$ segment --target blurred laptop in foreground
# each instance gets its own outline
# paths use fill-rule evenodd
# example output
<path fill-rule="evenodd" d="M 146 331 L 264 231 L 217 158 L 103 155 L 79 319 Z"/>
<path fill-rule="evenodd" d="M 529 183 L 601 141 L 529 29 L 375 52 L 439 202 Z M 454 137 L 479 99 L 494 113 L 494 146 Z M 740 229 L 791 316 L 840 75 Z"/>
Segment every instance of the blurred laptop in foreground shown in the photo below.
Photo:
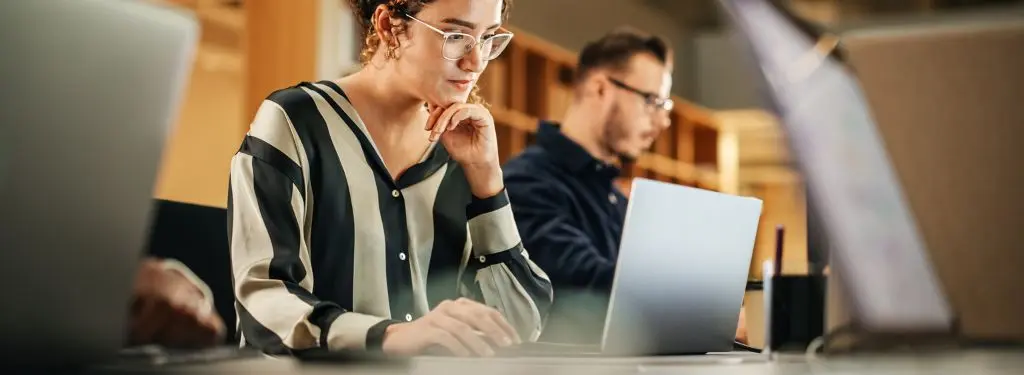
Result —
<path fill-rule="evenodd" d="M 1024 231 L 1019 231 L 1019 220 L 1024 217 L 1024 201 L 1019 198 L 1024 185 L 1024 107 L 1020 106 L 1024 91 L 1024 6 L 1017 12 L 981 12 L 960 14 L 942 21 L 844 31 L 840 37 L 849 63 L 865 90 L 866 102 L 871 106 L 894 167 L 906 191 L 907 201 L 912 207 L 937 275 L 957 316 L 959 332 L 975 341 L 1024 341 L 1024 264 Z"/>
<path fill-rule="evenodd" d="M 3 364 L 17 366 L 72 366 L 110 360 L 125 344 L 159 342 L 184 346 L 210 344 L 223 329 L 211 315 L 203 285 L 188 270 L 167 262 L 140 259 L 145 241 L 153 190 L 165 140 L 178 110 L 197 39 L 197 22 L 189 16 L 138 1 L 53 0 L 45 1 L 7 1 L 0 3 L 0 79 L 5 85 L 0 90 L 0 238 L 0 282 L 21 286 L 0 291 L 5 306 L 0 313 L 0 344 L 5 350 Z M 192 329 L 205 329 L 213 339 L 191 340 Z"/>
<path fill-rule="evenodd" d="M 779 115 L 798 166 L 809 186 L 809 200 L 815 201 L 832 245 L 833 269 L 857 281 L 847 285 L 859 325 L 869 330 L 930 331 L 946 331 L 952 328 L 953 315 L 931 268 L 919 233 L 857 84 L 848 71 L 816 47 L 818 43 L 802 33 L 773 6 L 764 0 L 722 0 L 724 5 L 753 56 L 773 110 Z"/>
<path fill-rule="evenodd" d="M 987 55 L 1000 70 L 1013 76 L 1014 52 L 998 52 L 1024 36 L 1020 19 L 929 27 L 910 27 L 898 32 L 852 34 L 851 54 L 853 70 L 828 57 L 838 38 L 811 39 L 782 16 L 778 9 L 765 0 L 722 0 L 724 6 L 740 32 L 741 40 L 756 62 L 755 67 L 773 110 L 779 115 L 797 163 L 809 186 L 809 200 L 816 208 L 830 246 L 833 275 L 839 275 L 850 315 L 842 327 L 832 327 L 855 335 L 916 343 L 964 342 L 963 315 L 974 308 L 952 300 L 956 294 L 947 291 L 962 290 L 965 279 L 954 284 L 947 275 L 959 271 L 948 262 L 960 261 L 936 251 L 937 246 L 949 252 L 950 237 L 936 233 L 937 219 L 959 221 L 975 217 L 974 236 L 980 236 L 1006 215 L 989 208 L 987 218 L 975 216 L 979 211 L 961 210 L 961 215 L 948 215 L 949 201 L 973 201 L 976 194 L 949 194 L 952 186 L 965 193 L 981 185 L 934 184 L 958 173 L 933 163 L 953 157 L 948 148 L 938 151 L 938 144 L 969 146 L 979 137 L 945 137 L 935 135 L 934 124 L 943 122 L 934 118 L 912 135 L 906 132 L 907 124 L 921 124 L 925 118 L 922 108 L 932 116 L 959 107 L 966 113 L 977 113 L 978 107 L 991 109 L 977 118 L 992 116 L 1010 132 L 1021 129 L 1005 119 L 1019 118 L 1020 110 L 1005 105 L 1021 85 L 1005 84 L 978 65 L 973 79 L 966 78 L 968 69 L 949 69 L 950 76 L 934 71 L 926 78 L 920 74 L 921 61 L 940 61 L 947 67 L 957 59 L 924 57 L 926 50 L 936 53 L 954 46 L 974 52 L 961 55 L 965 60 Z M 989 155 L 1006 160 L 1008 139 L 991 138 L 986 147 L 994 148 L 966 158 Z M 979 106 L 980 91 L 969 99 L 960 94 L 991 86 L 992 96 Z M 862 94 L 854 74 L 867 80 L 872 95 Z M 868 107 L 877 107 L 884 126 L 877 126 Z M 894 92 L 905 93 L 900 101 L 880 100 Z M 925 83 L 938 85 L 923 95 L 919 91 Z M 998 182 L 1010 182 L 1005 173 L 996 172 Z M 946 199 L 935 200 L 938 191 L 946 191 Z M 909 65 L 901 69 L 893 67 L 900 60 Z M 883 92 L 879 88 L 883 81 L 891 86 Z M 961 242 L 960 252 L 971 250 Z M 927 160 L 930 167 L 914 164 Z M 942 97 L 951 90 L 959 95 Z M 1003 186 L 981 190 L 1000 191 Z"/>

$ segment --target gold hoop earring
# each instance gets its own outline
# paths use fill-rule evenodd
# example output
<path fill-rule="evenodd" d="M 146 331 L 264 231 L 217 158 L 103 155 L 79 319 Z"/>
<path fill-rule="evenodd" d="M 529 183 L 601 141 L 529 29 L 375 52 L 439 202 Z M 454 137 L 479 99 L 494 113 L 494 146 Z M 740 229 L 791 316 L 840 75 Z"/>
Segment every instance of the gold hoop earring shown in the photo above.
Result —
<path fill-rule="evenodd" d="M 397 44 L 389 44 L 386 49 L 385 52 L 385 58 L 390 59 L 397 59 L 398 57 L 398 48 Z"/>

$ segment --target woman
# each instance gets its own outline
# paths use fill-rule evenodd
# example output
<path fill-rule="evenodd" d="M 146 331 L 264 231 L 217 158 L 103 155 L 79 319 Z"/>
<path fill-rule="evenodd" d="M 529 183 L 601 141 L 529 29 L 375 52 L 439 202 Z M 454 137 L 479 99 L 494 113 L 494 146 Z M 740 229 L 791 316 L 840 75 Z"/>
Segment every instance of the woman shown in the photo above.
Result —
<path fill-rule="evenodd" d="M 261 106 L 243 144 L 232 161 L 229 204 L 236 299 L 244 342 L 270 353 L 290 353 L 310 349 L 381 349 L 387 353 L 414 354 L 439 346 L 457 355 L 491 355 L 495 347 L 537 338 L 552 294 L 548 277 L 529 260 L 519 238 L 504 189 L 498 161 L 493 118 L 474 96 L 475 82 L 488 63 L 504 49 L 512 35 L 499 27 L 508 18 L 509 0 L 352 0 L 352 7 L 366 29 L 364 68 L 339 80 L 302 84 L 275 92 Z"/>

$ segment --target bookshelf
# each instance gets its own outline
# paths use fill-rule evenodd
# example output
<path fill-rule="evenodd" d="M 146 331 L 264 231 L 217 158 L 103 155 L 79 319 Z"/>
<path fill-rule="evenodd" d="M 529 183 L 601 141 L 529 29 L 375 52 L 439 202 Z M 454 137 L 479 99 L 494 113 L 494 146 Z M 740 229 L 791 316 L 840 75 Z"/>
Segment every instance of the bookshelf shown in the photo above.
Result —
<path fill-rule="evenodd" d="M 499 141 L 499 156 L 503 164 L 533 142 L 539 119 L 560 121 L 572 97 L 571 87 L 576 63 L 576 54 L 521 30 L 510 28 L 516 35 L 506 51 L 497 59 L 491 62 L 480 79 L 481 95 L 489 103 L 496 122 Z M 642 177 L 713 190 L 736 191 L 735 186 L 726 186 L 730 180 L 720 173 L 722 159 L 720 150 L 721 132 L 711 111 L 679 97 L 672 97 L 676 104 L 670 116 L 672 124 L 655 142 L 650 152 L 624 168 L 624 176 L 617 182 L 627 195 L 632 177 Z"/>

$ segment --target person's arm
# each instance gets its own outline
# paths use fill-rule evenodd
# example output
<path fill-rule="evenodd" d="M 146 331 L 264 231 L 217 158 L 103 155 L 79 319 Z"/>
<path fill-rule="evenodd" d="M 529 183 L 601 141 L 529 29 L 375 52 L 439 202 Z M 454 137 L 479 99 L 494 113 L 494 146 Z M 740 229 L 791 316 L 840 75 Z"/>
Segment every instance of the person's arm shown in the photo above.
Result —
<path fill-rule="evenodd" d="M 223 322 L 212 306 L 212 298 L 208 287 L 181 263 L 171 260 L 163 260 L 147 257 L 139 265 L 132 290 L 133 299 L 130 310 L 128 339 L 126 344 L 130 346 L 149 345 L 153 344 L 174 348 L 196 348 L 216 345 L 222 341 L 225 330 Z"/>
<path fill-rule="evenodd" d="M 229 197 L 229 234 L 235 294 L 240 326 L 245 342 L 271 354 L 293 354 L 297 351 L 316 348 L 339 349 L 380 349 L 387 326 L 394 323 L 384 318 L 347 311 L 335 303 L 318 299 L 311 291 L 313 280 L 308 248 L 302 228 L 306 228 L 304 190 L 309 177 L 304 175 L 298 155 L 301 149 L 293 140 L 291 127 L 282 108 L 274 102 L 266 101 L 261 107 L 241 148 L 231 161 Z"/>
<path fill-rule="evenodd" d="M 548 273 L 556 284 L 592 289 L 610 290 L 614 274 L 615 263 L 600 253 L 591 240 L 569 213 L 569 197 L 546 181 L 531 175 L 517 174 L 506 177 L 506 185 L 512 204 L 512 208 L 525 246 L 531 250 L 535 262 Z"/>
<path fill-rule="evenodd" d="M 469 270 L 476 270 L 475 279 L 482 301 L 500 311 L 524 341 L 534 341 L 538 338 L 553 298 L 552 286 L 547 274 L 531 260 L 520 238 L 506 192 L 503 190 L 489 198 L 474 198 L 467 208 L 469 235 L 472 245 L 472 256 L 468 263 Z"/>
<path fill-rule="evenodd" d="M 158 260 L 161 268 L 168 271 L 175 272 L 185 279 L 189 284 L 201 293 L 201 299 L 196 302 L 201 307 L 201 312 L 212 311 L 215 309 L 213 294 L 209 286 L 196 275 L 186 265 L 175 259 L 166 258 Z"/>

